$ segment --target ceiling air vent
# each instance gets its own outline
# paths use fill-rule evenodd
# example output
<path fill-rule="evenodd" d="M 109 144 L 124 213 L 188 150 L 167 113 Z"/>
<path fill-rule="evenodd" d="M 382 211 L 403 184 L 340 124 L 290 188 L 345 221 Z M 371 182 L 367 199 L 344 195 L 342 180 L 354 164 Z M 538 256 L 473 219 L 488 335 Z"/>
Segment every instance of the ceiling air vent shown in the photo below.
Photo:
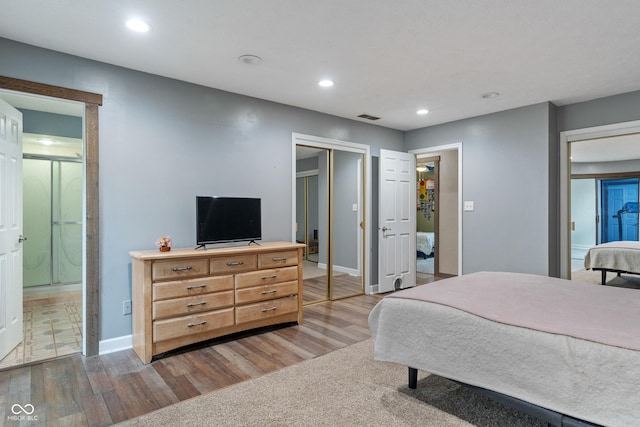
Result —
<path fill-rule="evenodd" d="M 362 114 L 357 116 L 360 118 L 362 118 L 374 121 L 380 119 L 380 117 L 378 117 L 366 114 Z"/>

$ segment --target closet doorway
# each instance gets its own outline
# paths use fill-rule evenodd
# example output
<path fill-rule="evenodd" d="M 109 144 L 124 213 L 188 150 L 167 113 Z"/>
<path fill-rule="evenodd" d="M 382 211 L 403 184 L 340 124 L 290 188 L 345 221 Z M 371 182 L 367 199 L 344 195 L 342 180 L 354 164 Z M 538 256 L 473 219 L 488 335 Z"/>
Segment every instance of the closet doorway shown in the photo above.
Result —
<path fill-rule="evenodd" d="M 364 230 L 365 218 L 364 198 L 365 150 L 328 143 L 314 138 L 301 140 L 294 135 L 295 176 L 294 201 L 294 231 L 295 241 L 305 244 L 304 256 L 303 303 L 308 304 L 340 299 L 363 294 L 365 287 L 365 262 L 364 258 L 365 236 Z"/>

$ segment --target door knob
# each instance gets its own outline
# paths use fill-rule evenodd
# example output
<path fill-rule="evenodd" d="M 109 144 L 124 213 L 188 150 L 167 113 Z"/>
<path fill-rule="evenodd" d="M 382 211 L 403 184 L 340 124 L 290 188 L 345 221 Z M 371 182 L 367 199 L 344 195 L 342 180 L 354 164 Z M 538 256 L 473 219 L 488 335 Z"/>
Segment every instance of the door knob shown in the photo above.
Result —
<path fill-rule="evenodd" d="M 21 234 L 18 239 L 18 243 L 21 243 L 27 240 L 27 238 L 22 236 Z"/>

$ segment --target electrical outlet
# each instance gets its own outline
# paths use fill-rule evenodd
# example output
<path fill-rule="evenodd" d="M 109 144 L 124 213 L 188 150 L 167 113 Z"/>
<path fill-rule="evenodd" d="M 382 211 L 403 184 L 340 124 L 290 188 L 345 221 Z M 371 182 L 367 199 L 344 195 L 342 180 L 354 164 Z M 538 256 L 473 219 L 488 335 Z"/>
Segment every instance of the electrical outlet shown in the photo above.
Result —
<path fill-rule="evenodd" d="M 464 204 L 464 211 L 474 211 L 474 201 L 465 201 Z"/>
<path fill-rule="evenodd" d="M 128 301 L 123 301 L 123 315 L 130 315 L 132 312 L 132 304 L 131 300 L 126 300 Z"/>

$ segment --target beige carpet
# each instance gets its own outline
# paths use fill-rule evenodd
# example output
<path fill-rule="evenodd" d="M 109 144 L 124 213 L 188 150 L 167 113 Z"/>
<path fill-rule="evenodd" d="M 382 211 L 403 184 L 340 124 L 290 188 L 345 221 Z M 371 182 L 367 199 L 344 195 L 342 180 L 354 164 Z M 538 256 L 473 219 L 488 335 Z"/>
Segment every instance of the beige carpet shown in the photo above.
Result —
<path fill-rule="evenodd" d="M 640 275 L 635 275 L 623 274 L 618 277 L 616 273 L 608 272 L 606 278 L 606 285 L 609 286 L 622 287 L 634 289 L 640 289 Z M 601 283 L 601 271 L 582 270 L 572 271 L 570 279 L 583 282 L 600 285 Z"/>
<path fill-rule="evenodd" d="M 417 390 L 411 390 L 406 387 L 407 369 L 398 365 L 372 361 L 372 340 L 367 340 L 314 359 L 310 359 L 279 371 L 174 405 L 126 422 L 120 425 L 159 427 L 180 425 L 201 426 L 420 426 L 542 426 L 546 424 L 517 412 L 445 379 L 420 372 Z"/>

